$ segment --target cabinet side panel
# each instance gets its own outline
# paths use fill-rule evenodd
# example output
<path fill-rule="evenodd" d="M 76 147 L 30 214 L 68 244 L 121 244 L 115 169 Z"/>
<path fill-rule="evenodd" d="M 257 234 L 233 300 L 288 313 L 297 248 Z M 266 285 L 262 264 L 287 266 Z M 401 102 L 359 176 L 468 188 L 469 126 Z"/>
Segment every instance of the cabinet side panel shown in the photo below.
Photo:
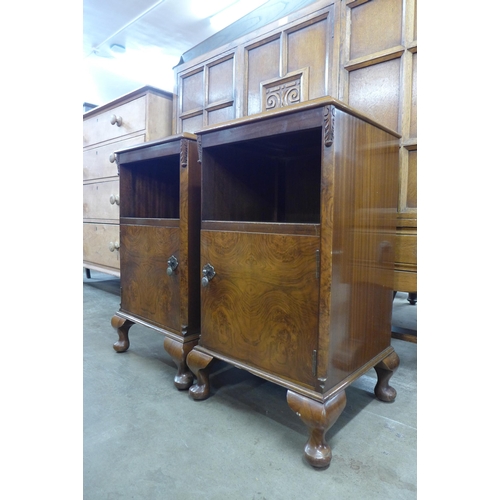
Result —
<path fill-rule="evenodd" d="M 395 241 L 397 213 L 399 140 L 382 130 L 336 109 L 335 122 L 335 175 L 332 300 L 331 313 L 330 375 L 328 384 L 331 388 L 372 359 L 390 345 L 391 334 L 392 294 L 394 279 Z"/>

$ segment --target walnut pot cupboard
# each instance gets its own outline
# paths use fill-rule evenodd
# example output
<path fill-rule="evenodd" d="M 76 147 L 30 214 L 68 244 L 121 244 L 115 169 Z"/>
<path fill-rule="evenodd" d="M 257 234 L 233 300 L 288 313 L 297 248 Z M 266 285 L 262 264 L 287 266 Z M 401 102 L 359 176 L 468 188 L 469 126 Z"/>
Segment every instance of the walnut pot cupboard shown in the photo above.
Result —
<path fill-rule="evenodd" d="M 304 455 L 313 467 L 323 467 L 329 464 L 332 453 L 324 437 L 346 405 L 345 387 L 374 366 L 379 378 L 374 394 L 381 400 L 392 401 L 397 393 L 387 383 L 400 361 L 391 344 L 391 321 L 397 212 L 399 135 L 332 98 L 320 98 L 202 129 L 197 132 L 202 171 L 201 234 L 200 241 L 201 295 L 201 326 L 199 342 L 187 356 L 187 363 L 197 380 L 189 392 L 195 400 L 209 397 L 209 365 L 215 357 L 287 388 L 287 402 L 311 431 Z"/>
<path fill-rule="evenodd" d="M 204 127 L 324 96 L 332 96 L 400 134 L 399 149 L 399 179 L 395 290 L 417 292 L 417 0 L 270 0 L 252 13 L 183 54 L 181 62 L 175 69 L 175 80 L 173 128 L 178 132 L 194 132 Z"/>
<path fill-rule="evenodd" d="M 120 207 L 119 184 L 115 155 L 115 150 L 172 135 L 172 94 L 155 88 L 147 86 L 132 92 L 83 114 L 83 267 L 88 270 L 92 269 L 118 276 L 120 272 L 120 254 L 119 227 Z"/>
<path fill-rule="evenodd" d="M 113 348 L 118 352 L 126 352 L 130 345 L 129 330 L 134 323 L 142 324 L 164 335 L 164 346 L 177 365 L 178 371 L 174 378 L 174 384 L 179 389 L 188 389 L 194 379 L 186 364 L 186 355 L 196 344 L 200 329 L 199 294 L 200 183 L 201 169 L 199 162 L 196 136 L 185 133 L 117 151 L 116 154 L 120 177 L 120 194 L 121 206 L 120 223 L 121 259 L 120 263 L 121 299 L 120 308 L 111 321 L 119 337 Z"/>

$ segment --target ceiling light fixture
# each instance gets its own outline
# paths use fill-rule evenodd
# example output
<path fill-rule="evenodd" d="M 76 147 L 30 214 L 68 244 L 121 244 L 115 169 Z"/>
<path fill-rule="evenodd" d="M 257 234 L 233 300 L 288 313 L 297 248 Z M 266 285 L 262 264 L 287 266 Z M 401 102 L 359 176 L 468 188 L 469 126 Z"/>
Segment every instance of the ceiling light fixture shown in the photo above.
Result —
<path fill-rule="evenodd" d="M 126 52 L 126 48 L 124 46 L 117 44 L 112 44 L 110 47 L 111 52 L 115 53 L 116 54 L 122 54 Z"/>

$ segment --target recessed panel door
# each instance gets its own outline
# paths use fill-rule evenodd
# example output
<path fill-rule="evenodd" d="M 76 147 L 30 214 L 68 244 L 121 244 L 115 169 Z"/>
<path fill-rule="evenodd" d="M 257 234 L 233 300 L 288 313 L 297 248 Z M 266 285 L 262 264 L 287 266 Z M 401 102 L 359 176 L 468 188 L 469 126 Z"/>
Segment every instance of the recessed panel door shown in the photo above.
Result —
<path fill-rule="evenodd" d="M 301 384 L 314 386 L 313 366 L 314 352 L 317 348 L 319 279 L 317 273 L 317 252 L 319 248 L 319 237 L 278 234 L 249 233 L 232 231 L 203 231 L 201 233 L 201 266 L 212 265 L 215 275 L 209 273 L 201 292 L 202 324 L 201 345 L 216 352 Z"/>

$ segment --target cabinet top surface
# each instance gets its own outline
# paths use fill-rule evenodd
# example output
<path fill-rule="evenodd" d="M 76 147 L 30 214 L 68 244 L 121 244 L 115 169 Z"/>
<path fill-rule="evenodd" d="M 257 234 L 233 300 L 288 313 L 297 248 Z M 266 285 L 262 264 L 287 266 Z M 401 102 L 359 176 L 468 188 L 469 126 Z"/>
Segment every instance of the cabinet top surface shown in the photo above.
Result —
<path fill-rule="evenodd" d="M 117 106 L 147 94 L 153 94 L 161 96 L 173 100 L 173 94 L 171 93 L 152 86 L 145 86 L 140 88 L 126 94 L 115 99 L 83 113 L 83 118 L 84 120 L 97 114 L 108 109 L 113 108 Z"/>
<path fill-rule="evenodd" d="M 178 142 L 182 139 L 186 139 L 196 141 L 197 139 L 196 135 L 186 132 L 182 132 L 182 133 L 166 137 L 158 140 L 145 142 L 115 151 L 116 155 L 120 155 L 131 152 L 136 151 L 149 149 L 172 143 Z"/>
<path fill-rule="evenodd" d="M 184 132 L 179 134 L 171 136 L 158 140 L 135 145 L 115 151 L 118 165 L 123 165 L 130 162 L 140 161 L 167 156 L 175 154 L 181 154 L 182 145 L 181 140 L 184 139 L 192 143 L 196 143 L 196 136 L 190 133 Z"/>
<path fill-rule="evenodd" d="M 371 118 L 365 115 L 344 103 L 330 96 L 326 96 L 295 104 L 290 105 L 286 107 L 271 110 L 249 116 L 246 116 L 203 128 L 195 132 L 196 135 L 203 135 L 209 133 L 216 132 L 239 126 L 243 126 L 250 123 L 268 120 L 274 118 L 285 117 L 292 114 L 306 111 L 330 105 L 349 114 L 353 115 L 383 130 L 399 139 L 401 135 L 394 131 L 380 124 Z"/>

